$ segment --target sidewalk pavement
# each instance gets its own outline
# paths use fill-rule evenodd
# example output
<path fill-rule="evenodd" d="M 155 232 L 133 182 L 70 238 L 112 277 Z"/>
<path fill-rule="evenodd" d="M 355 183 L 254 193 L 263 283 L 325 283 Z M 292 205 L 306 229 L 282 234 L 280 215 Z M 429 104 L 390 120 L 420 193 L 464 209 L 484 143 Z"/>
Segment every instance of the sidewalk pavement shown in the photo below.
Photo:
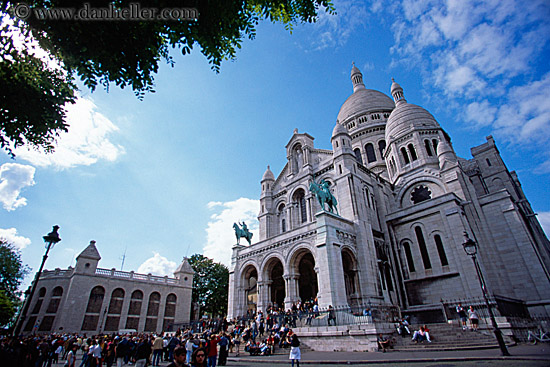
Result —
<path fill-rule="evenodd" d="M 377 352 L 321 352 L 311 351 L 303 352 L 301 356 L 300 364 L 353 364 L 376 363 L 389 363 L 436 362 L 498 360 L 511 360 L 526 361 L 531 360 L 546 361 L 550 361 L 550 345 L 546 344 L 530 345 L 520 344 L 508 348 L 511 356 L 507 357 L 501 356 L 500 349 L 456 350 L 458 351 L 428 351 L 424 350 L 412 351 L 388 351 L 387 353 Z M 228 357 L 228 362 L 268 363 L 269 364 L 289 364 L 289 353 L 277 354 L 270 356 L 249 356 L 248 353 L 241 353 L 239 357 L 235 357 L 233 353 Z"/>
<path fill-rule="evenodd" d="M 550 361 L 550 344 L 541 344 L 535 345 L 521 344 L 507 348 L 512 356 L 506 357 L 501 356 L 499 348 L 489 349 L 446 351 L 429 351 L 425 350 L 411 351 L 390 351 L 386 353 L 378 352 L 326 352 L 306 351 L 302 352 L 300 364 L 316 365 L 355 364 L 409 363 L 447 362 L 478 361 L 496 360 L 539 361 Z M 234 353 L 230 353 L 228 360 L 228 365 L 238 365 L 244 363 L 289 364 L 289 353 L 279 354 L 268 356 L 251 356 L 247 353 L 242 353 L 237 358 Z M 63 367 L 64 361 L 51 365 L 57 367 Z M 77 366 L 79 366 L 82 356 L 77 355 Z M 159 366 L 167 366 L 169 362 L 162 362 Z M 129 367 L 133 365 L 124 365 Z"/>

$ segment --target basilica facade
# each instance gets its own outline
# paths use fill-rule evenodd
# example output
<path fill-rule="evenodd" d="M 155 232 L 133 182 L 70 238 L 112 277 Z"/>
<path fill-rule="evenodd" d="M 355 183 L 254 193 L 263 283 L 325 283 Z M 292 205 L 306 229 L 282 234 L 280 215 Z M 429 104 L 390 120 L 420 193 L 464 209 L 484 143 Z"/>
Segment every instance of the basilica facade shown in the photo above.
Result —
<path fill-rule="evenodd" d="M 289 308 L 295 301 L 317 299 L 320 307 L 364 307 L 368 304 L 393 305 L 412 313 L 439 307 L 442 299 L 470 299 L 482 296 L 473 262 L 463 249 L 464 233 L 478 244 L 478 259 L 491 295 L 522 304 L 532 313 L 550 314 L 550 244 L 522 190 L 517 174 L 507 169 L 491 136 L 482 144 L 471 149 L 472 159 L 465 159 L 455 155 L 450 137 L 432 115 L 422 107 L 408 103 L 402 87 L 393 80 L 390 96 L 365 87 L 361 73 L 354 65 L 351 72 L 353 92 L 340 109 L 331 138 L 332 150 L 315 149 L 313 137 L 296 129 L 286 146 L 287 164 L 276 177 L 268 166 L 261 180 L 259 224 L 259 240 L 249 246 L 237 245 L 233 247 L 230 271 L 229 317 L 244 315 L 249 310 L 265 310 L 270 306 Z M 321 207 L 310 187 L 323 181 L 328 182 L 331 193 L 337 200 L 338 213 L 331 213 Z"/>

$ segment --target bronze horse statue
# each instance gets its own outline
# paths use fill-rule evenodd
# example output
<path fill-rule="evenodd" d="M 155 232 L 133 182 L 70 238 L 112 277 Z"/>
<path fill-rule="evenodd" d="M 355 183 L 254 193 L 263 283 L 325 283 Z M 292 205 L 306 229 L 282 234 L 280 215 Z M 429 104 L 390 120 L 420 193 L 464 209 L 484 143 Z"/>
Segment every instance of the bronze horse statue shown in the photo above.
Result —
<path fill-rule="evenodd" d="M 233 227 L 235 231 L 235 235 L 237 240 L 237 244 L 240 244 L 240 238 L 243 237 L 248 241 L 249 245 L 251 245 L 251 241 L 253 234 L 247 230 L 241 229 L 237 223 L 235 223 L 234 222 Z"/>
<path fill-rule="evenodd" d="M 330 191 L 328 183 L 326 181 L 322 180 L 320 184 L 318 184 L 314 181 L 311 182 L 309 188 L 310 191 L 315 194 L 321 207 L 324 212 L 326 203 L 328 206 L 328 210 L 330 213 L 334 213 L 333 208 L 338 216 L 337 201 Z"/>

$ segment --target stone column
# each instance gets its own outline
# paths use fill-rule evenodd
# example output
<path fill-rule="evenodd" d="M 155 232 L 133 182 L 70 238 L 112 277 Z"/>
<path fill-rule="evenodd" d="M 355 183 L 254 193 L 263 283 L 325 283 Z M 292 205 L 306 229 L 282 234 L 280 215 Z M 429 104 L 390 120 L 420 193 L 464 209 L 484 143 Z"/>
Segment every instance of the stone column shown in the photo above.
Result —
<path fill-rule="evenodd" d="M 291 292 L 292 292 L 290 285 L 291 281 L 291 275 L 289 274 L 284 274 L 283 277 L 285 281 L 285 290 L 284 309 L 286 310 L 290 308 L 291 308 L 292 302 L 292 296 Z"/>

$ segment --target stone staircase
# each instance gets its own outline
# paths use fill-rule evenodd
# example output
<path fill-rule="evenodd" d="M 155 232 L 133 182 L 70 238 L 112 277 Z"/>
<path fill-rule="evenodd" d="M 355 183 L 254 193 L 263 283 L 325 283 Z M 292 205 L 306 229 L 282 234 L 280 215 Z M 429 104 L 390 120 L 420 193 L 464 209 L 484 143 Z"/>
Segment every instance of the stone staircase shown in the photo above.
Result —
<path fill-rule="evenodd" d="M 439 323 L 441 324 L 431 324 L 427 325 L 430 331 L 431 343 L 424 341 L 417 344 L 411 341 L 414 330 L 418 330 L 420 325 L 410 325 L 411 336 L 402 337 L 395 333 L 395 338 L 394 351 L 429 350 L 434 351 L 480 349 L 498 348 L 498 344 L 491 328 L 481 328 L 477 331 L 463 330 L 461 326 L 457 324 Z M 507 336 L 503 336 L 506 344 L 511 345 L 516 344 Z"/>

